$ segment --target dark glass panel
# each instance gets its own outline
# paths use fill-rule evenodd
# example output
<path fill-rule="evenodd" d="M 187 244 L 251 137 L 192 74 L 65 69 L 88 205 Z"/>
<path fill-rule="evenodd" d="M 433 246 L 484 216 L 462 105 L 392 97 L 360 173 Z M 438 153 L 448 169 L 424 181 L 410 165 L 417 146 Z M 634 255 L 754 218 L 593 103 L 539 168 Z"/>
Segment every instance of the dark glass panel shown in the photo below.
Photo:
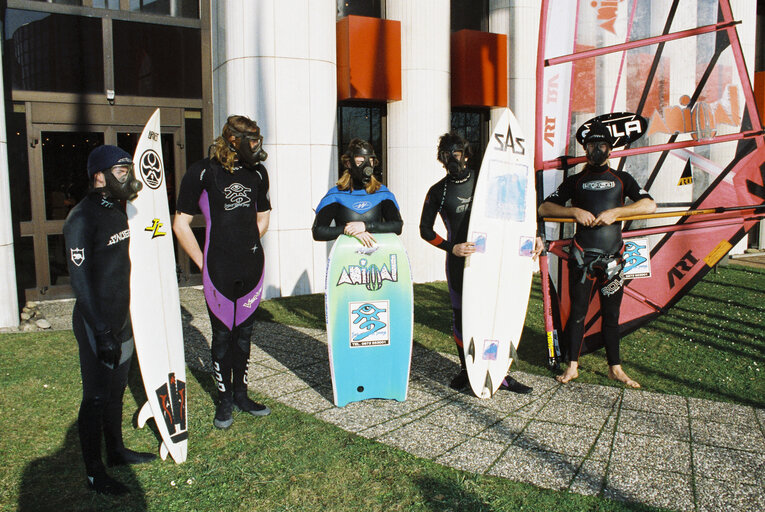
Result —
<path fill-rule="evenodd" d="M 473 157 L 467 165 L 471 168 L 480 168 L 487 141 L 483 138 L 483 134 L 488 117 L 488 114 L 484 112 L 471 112 L 453 111 L 451 115 L 451 131 L 465 138 L 470 144 L 473 150 Z"/>
<path fill-rule="evenodd" d="M 113 23 L 116 95 L 125 95 L 184 98 L 202 98 L 201 67 L 201 42 L 199 29 L 120 21 L 115 20 Z"/>
<path fill-rule="evenodd" d="M 70 209 L 86 195 L 88 189 L 87 168 L 87 159 L 90 152 L 96 147 L 104 143 L 104 134 L 97 132 L 42 132 L 42 149 L 43 171 L 46 213 L 46 218 L 50 220 L 65 219 Z"/>
<path fill-rule="evenodd" d="M 371 143 L 378 157 L 383 161 L 384 157 L 382 143 L 382 119 L 385 114 L 384 106 L 340 106 L 338 118 L 340 122 L 338 127 L 339 135 L 339 155 L 345 152 L 350 141 L 355 138 L 361 138 Z M 342 170 L 340 167 L 338 175 L 342 175 Z"/>
<path fill-rule="evenodd" d="M 382 18 L 382 0 L 337 0 L 337 20 L 349 15 L 355 15 Z"/>
<path fill-rule="evenodd" d="M 175 167 L 174 138 L 172 134 L 163 134 L 161 136 L 163 164 L 165 171 L 165 183 L 167 191 L 169 210 L 172 215 L 175 211 Z M 141 132 L 131 132 L 129 133 L 118 133 L 117 137 L 118 145 L 132 155 L 134 154 Z M 139 162 L 135 162 L 136 168 L 136 173 L 140 172 L 139 167 Z"/>
<path fill-rule="evenodd" d="M 26 236 L 15 239 L 14 246 L 14 253 L 16 272 L 17 287 L 22 290 L 36 288 L 36 271 L 34 253 L 34 241 L 32 236 Z"/>
<path fill-rule="evenodd" d="M 186 163 L 189 166 L 195 162 L 206 157 L 207 153 L 207 149 L 203 145 L 203 136 L 202 132 L 203 128 L 201 114 L 201 112 L 195 111 L 186 111 L 185 118 L 185 141 Z"/>
<path fill-rule="evenodd" d="M 93 0 L 93 8 L 103 8 L 115 10 L 119 10 L 119 6 L 120 0 Z"/>
<path fill-rule="evenodd" d="M 6 109 L 8 148 L 9 181 L 11 192 L 12 218 L 14 223 L 32 220 L 27 140 L 26 123 L 26 114 L 24 110 L 24 105 L 15 104 Z"/>
<path fill-rule="evenodd" d="M 50 281 L 50 286 L 59 285 L 67 285 L 70 283 L 69 276 L 65 243 L 65 239 L 63 234 L 48 235 L 48 253 L 49 259 Z"/>
<path fill-rule="evenodd" d="M 464 29 L 479 30 L 485 30 L 488 24 L 483 22 L 488 19 L 488 4 L 487 0 L 451 0 L 451 9 L 450 13 L 451 17 L 451 31 L 456 31 Z"/>
<path fill-rule="evenodd" d="M 5 23 L 5 70 L 10 72 L 13 89 L 81 93 L 104 93 L 101 19 L 95 18 L 7 9 Z"/>
<path fill-rule="evenodd" d="M 139 11 L 152 14 L 161 14 L 174 16 L 176 17 L 199 18 L 199 4 L 198 0 L 130 0 L 129 7 L 131 11 Z"/>

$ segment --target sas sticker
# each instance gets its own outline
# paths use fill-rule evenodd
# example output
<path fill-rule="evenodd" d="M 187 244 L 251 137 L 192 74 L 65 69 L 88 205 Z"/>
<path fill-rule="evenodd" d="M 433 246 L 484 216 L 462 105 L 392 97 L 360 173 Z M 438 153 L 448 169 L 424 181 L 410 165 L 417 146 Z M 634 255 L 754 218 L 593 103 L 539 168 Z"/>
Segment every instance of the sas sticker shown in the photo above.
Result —
<path fill-rule="evenodd" d="M 519 256 L 530 257 L 533 255 L 534 245 L 534 237 L 522 236 L 521 235 L 519 245 Z"/>
<path fill-rule="evenodd" d="M 482 355 L 482 360 L 488 360 L 493 361 L 497 360 L 498 350 L 498 346 L 499 344 L 497 340 L 484 340 L 484 345 Z"/>
<path fill-rule="evenodd" d="M 384 346 L 390 344 L 389 300 L 378 300 L 380 301 L 349 302 L 349 309 L 350 347 L 354 348 L 374 346 Z"/>
<path fill-rule="evenodd" d="M 472 240 L 475 245 L 475 252 L 480 253 L 486 253 L 486 241 L 487 237 L 485 233 L 473 233 L 471 237 Z"/>
<path fill-rule="evenodd" d="M 648 239 L 642 238 L 640 239 L 628 239 L 624 241 L 625 247 L 623 256 L 624 260 L 624 267 L 623 271 L 625 279 L 646 278 L 651 276 L 650 250 Z"/>

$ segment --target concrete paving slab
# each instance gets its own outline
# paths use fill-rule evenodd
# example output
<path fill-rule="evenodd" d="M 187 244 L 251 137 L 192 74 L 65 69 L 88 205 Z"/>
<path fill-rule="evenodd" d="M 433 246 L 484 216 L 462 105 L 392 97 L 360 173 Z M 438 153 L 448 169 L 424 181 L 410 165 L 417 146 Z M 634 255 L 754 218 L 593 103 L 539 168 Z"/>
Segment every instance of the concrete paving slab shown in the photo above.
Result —
<path fill-rule="evenodd" d="M 358 432 L 359 435 L 372 439 L 377 438 L 418 420 L 422 417 L 427 415 L 444 405 L 445 401 L 441 401 L 433 403 L 404 415 L 395 418 Z"/>
<path fill-rule="evenodd" d="M 742 405 L 695 398 L 688 398 L 690 413 L 690 417 L 703 421 L 712 421 L 720 423 L 725 423 L 738 424 L 751 427 L 757 425 L 757 419 L 754 408 Z"/>
<path fill-rule="evenodd" d="M 608 498 L 621 501 L 643 503 L 648 505 L 682 511 L 694 511 L 694 502 L 691 476 L 677 473 L 660 471 L 635 465 L 622 465 L 616 466 L 610 465 L 605 486 L 603 490 L 603 495 Z"/>
<path fill-rule="evenodd" d="M 583 457 L 588 453 L 598 437 L 598 430 L 568 425 L 532 420 L 514 442 L 514 446 L 522 447 L 531 450 L 545 451 L 574 456 Z"/>
<path fill-rule="evenodd" d="M 593 460 L 585 460 L 579 470 L 569 488 L 570 491 L 578 494 L 594 496 L 598 495 L 601 491 L 605 482 L 605 474 L 607 463 L 603 461 Z"/>
<path fill-rule="evenodd" d="M 526 427 L 531 420 L 515 416 L 509 416 L 483 431 L 478 433 L 476 437 L 489 441 L 500 444 L 508 445 L 514 441 L 517 437 Z"/>
<path fill-rule="evenodd" d="M 506 449 L 506 445 L 493 442 L 478 438 L 472 438 L 448 451 L 436 459 L 435 462 L 451 467 L 480 474 L 485 472 Z"/>
<path fill-rule="evenodd" d="M 280 402 L 304 413 L 313 414 L 330 409 L 335 407 L 332 401 L 327 398 L 327 391 L 331 397 L 331 389 L 325 388 L 323 393 L 312 388 L 306 388 L 281 397 Z"/>
<path fill-rule="evenodd" d="M 554 398 L 555 401 L 573 402 L 588 407 L 596 407 L 610 409 L 620 397 L 622 389 L 575 382 L 571 382 L 560 386 L 556 391 Z"/>
<path fill-rule="evenodd" d="M 611 467 L 622 466 L 637 466 L 650 469 L 687 474 L 691 473 L 691 458 L 690 443 L 664 438 L 620 433 L 618 431 L 614 440 L 611 458 Z"/>
<path fill-rule="evenodd" d="M 378 438 L 380 442 L 397 447 L 417 456 L 428 459 L 435 459 L 452 448 L 466 441 L 469 437 L 451 430 L 422 422 L 414 422 L 406 425 L 401 428 L 388 433 Z"/>
<path fill-rule="evenodd" d="M 546 421 L 570 425 L 599 429 L 605 422 L 612 413 L 612 409 L 595 406 L 588 406 L 577 402 L 561 401 L 556 399 L 557 395 L 542 409 L 536 414 L 536 419 Z"/>
<path fill-rule="evenodd" d="M 510 446 L 506 451 L 489 470 L 488 474 L 532 484 L 549 489 L 563 490 L 568 488 L 581 464 L 582 458 L 547 451 L 533 450 L 518 446 Z"/>
<path fill-rule="evenodd" d="M 694 471 L 700 477 L 751 485 L 759 485 L 763 490 L 765 496 L 765 454 L 717 447 L 711 447 L 703 445 L 694 445 Z"/>
<path fill-rule="evenodd" d="M 690 430 L 689 421 L 687 416 L 676 416 L 664 414 L 651 413 L 647 411 L 630 410 L 622 408 L 619 414 L 617 427 L 617 431 L 626 433 L 665 437 L 679 440 L 690 441 Z"/>
<path fill-rule="evenodd" d="M 688 405 L 685 397 L 680 396 L 655 393 L 641 390 L 625 389 L 624 392 L 621 405 L 622 409 L 629 409 L 654 413 L 659 413 L 669 415 L 686 417 L 688 414 Z"/>
<path fill-rule="evenodd" d="M 293 374 L 288 372 L 282 372 L 263 378 L 258 378 L 255 374 L 250 381 L 250 388 L 255 390 L 271 398 L 277 398 L 309 387 L 307 383 Z"/>
<path fill-rule="evenodd" d="M 758 511 L 765 510 L 765 494 L 762 486 L 748 485 L 736 482 L 722 481 L 704 478 L 696 478 L 697 512 L 725 512 Z"/>
<path fill-rule="evenodd" d="M 467 404 L 459 402 L 451 402 L 436 410 L 422 419 L 429 424 L 453 429 L 469 436 L 474 436 L 502 420 L 507 415 L 491 409 Z"/>
<path fill-rule="evenodd" d="M 718 446 L 729 448 L 751 450 L 761 452 L 765 452 L 765 439 L 757 425 L 756 421 L 745 424 L 728 424 L 692 418 L 691 421 L 691 429 L 693 436 L 693 442 L 707 445 Z"/>

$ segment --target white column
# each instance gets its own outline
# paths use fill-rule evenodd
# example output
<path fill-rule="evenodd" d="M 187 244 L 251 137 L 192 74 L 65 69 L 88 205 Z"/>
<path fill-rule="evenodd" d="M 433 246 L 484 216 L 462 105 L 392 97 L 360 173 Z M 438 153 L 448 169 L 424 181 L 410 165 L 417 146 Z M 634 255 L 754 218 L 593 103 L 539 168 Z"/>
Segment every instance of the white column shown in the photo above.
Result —
<path fill-rule="evenodd" d="M 520 123 L 527 141 L 526 146 L 531 153 L 529 157 L 533 160 L 534 138 L 535 132 L 536 64 L 540 9 L 539 0 L 489 0 L 489 32 L 508 35 L 508 105 Z M 491 126 L 495 125 L 502 113 L 502 109 L 491 109 Z"/>
<path fill-rule="evenodd" d="M 266 252 L 265 297 L 285 296 L 323 291 L 327 249 L 326 244 L 313 242 L 310 230 L 314 216 L 313 208 L 335 181 L 337 172 L 336 126 L 337 97 L 336 80 L 336 4 L 334 0 L 262 0 L 255 2 L 244 0 L 220 0 L 212 10 L 213 77 L 215 128 L 218 134 L 228 115 L 241 114 L 256 120 L 264 137 L 264 146 L 269 155 L 266 165 L 270 179 L 270 197 L 273 208 L 269 230 L 263 240 Z"/>
<path fill-rule="evenodd" d="M 421 282 L 444 279 L 444 252 L 429 245 L 419 236 L 419 219 L 424 199 L 429 187 L 445 175 L 445 170 L 436 158 L 438 137 L 450 129 L 450 0 L 386 0 L 386 18 L 401 21 L 402 67 L 402 101 L 388 103 L 387 130 L 388 182 L 399 203 L 404 223 L 402 238 L 409 255 L 414 281 Z M 443 235 L 446 231 L 439 222 L 436 227 Z"/>
<path fill-rule="evenodd" d="M 17 295 L 17 285 L 15 271 L 15 266 L 12 223 L 11 218 L 11 201 L 9 181 L 9 173 L 7 151 L 7 142 L 5 108 L 4 101 L 0 106 L 0 328 L 19 327 L 19 307 Z M 4 97 L 4 84 L 0 79 L 0 97 Z M 2 65 L 0 61 L 0 75 L 2 71 Z"/>

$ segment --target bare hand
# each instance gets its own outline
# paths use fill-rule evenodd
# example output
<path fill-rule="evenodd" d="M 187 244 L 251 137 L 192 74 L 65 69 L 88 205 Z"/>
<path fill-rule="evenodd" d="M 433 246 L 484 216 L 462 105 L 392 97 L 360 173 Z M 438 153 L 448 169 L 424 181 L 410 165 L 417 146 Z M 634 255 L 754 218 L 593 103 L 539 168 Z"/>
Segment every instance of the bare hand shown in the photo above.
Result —
<path fill-rule="evenodd" d="M 470 254 L 475 253 L 476 249 L 475 248 L 475 244 L 472 242 L 465 242 L 463 243 L 457 244 L 453 246 L 452 253 L 456 256 L 461 257 L 465 257 Z"/>
<path fill-rule="evenodd" d="M 618 216 L 618 212 L 614 209 L 610 209 L 604 211 L 600 213 L 594 221 L 593 226 L 605 226 L 613 224 L 616 220 Z"/>
<path fill-rule="evenodd" d="M 354 221 L 346 224 L 344 230 L 344 234 L 355 237 L 359 234 L 366 232 L 366 227 L 364 222 L 358 221 Z"/>
<path fill-rule="evenodd" d="M 532 261 L 536 261 L 538 257 L 541 253 L 544 248 L 544 244 L 541 238 L 542 237 L 537 236 L 535 240 L 535 243 L 534 248 L 532 254 Z"/>
<path fill-rule="evenodd" d="M 370 233 L 364 231 L 353 236 L 357 239 L 365 246 L 368 247 L 372 247 L 376 244 L 376 240 L 374 238 Z"/>
<path fill-rule="evenodd" d="M 574 216 L 577 222 L 578 223 L 584 226 L 589 227 L 593 226 L 595 222 L 595 217 L 590 211 L 584 210 L 580 208 L 575 208 Z"/>

